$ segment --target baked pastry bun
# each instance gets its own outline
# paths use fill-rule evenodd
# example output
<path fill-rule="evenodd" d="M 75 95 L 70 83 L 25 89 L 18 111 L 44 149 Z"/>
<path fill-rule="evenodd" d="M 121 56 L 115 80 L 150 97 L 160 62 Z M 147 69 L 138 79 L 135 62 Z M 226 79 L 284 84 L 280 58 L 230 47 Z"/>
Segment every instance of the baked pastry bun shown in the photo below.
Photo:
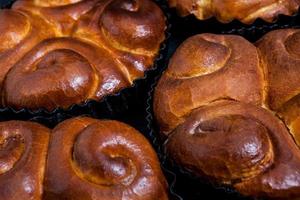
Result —
<path fill-rule="evenodd" d="M 165 40 L 166 19 L 162 11 L 155 3 L 150 0 L 67 0 L 63 1 L 51 0 L 44 1 L 38 0 L 17 0 L 10 10 L 0 10 L 1 19 L 0 26 L 1 35 L 0 40 L 0 82 L 2 106 L 8 106 L 18 110 L 24 108 L 35 110 L 42 108 L 51 111 L 59 107 L 65 109 L 75 104 L 83 103 L 89 100 L 100 100 L 105 96 L 117 93 L 122 89 L 131 86 L 136 79 L 143 77 L 146 70 L 151 69 L 159 52 L 161 43 Z"/>
<path fill-rule="evenodd" d="M 263 90 L 264 86 L 264 81 L 263 72 L 259 61 L 259 57 L 255 46 L 240 36 L 228 35 L 200 34 L 189 38 L 178 48 L 170 60 L 168 68 L 161 78 L 155 90 L 154 107 L 155 114 L 160 125 L 161 131 L 167 134 L 179 124 L 183 122 L 185 117 L 194 109 L 220 99 L 230 99 L 259 105 L 263 104 L 264 94 Z"/>
<path fill-rule="evenodd" d="M 265 35 L 262 39 L 257 42 L 262 64 L 265 69 L 266 77 L 268 81 L 268 86 L 267 105 L 283 119 L 296 140 L 297 144 L 300 145 L 300 106 L 299 102 L 300 84 L 300 78 L 299 77 L 300 71 L 298 67 L 300 63 L 299 59 L 300 57 L 299 51 L 300 47 L 300 31 L 297 29 L 284 29 L 282 30 L 273 31 Z M 274 51 L 269 51 L 269 49 L 274 49 Z"/>
<path fill-rule="evenodd" d="M 235 19 L 241 21 L 242 23 L 249 24 L 253 23 L 256 19 L 260 18 L 268 22 L 273 22 L 280 14 L 285 15 L 292 15 L 297 12 L 300 4 L 299 0 L 250 0 L 252 1 L 238 0 L 233 1 L 229 0 L 202 0 L 198 1 L 190 0 L 169 0 L 170 7 L 176 8 L 178 12 L 181 16 L 185 16 L 191 14 L 195 15 L 198 19 L 203 20 L 207 19 L 211 17 L 216 17 L 220 22 L 227 23 Z"/>
<path fill-rule="evenodd" d="M 154 93 L 154 112 L 162 133 L 167 137 L 165 147 L 168 155 L 180 166 L 188 171 L 220 184 L 230 185 L 243 194 L 255 197 L 262 197 L 278 199 L 293 199 L 300 196 L 300 181 L 299 177 L 300 157 L 299 143 L 300 145 L 299 104 L 300 72 L 298 68 L 300 40 L 300 31 L 296 29 L 284 29 L 270 32 L 258 41 L 255 46 L 239 36 L 203 34 L 194 36 L 186 40 L 177 50 L 170 61 L 169 66 L 159 81 Z"/>
<path fill-rule="evenodd" d="M 163 174 L 156 154 L 149 142 L 135 129 L 121 122 L 109 120 L 98 120 L 86 117 L 78 117 L 61 122 L 52 130 L 33 122 L 14 121 L 0 122 L 0 188 L 1 200 L 60 200 L 64 199 L 81 200 L 85 199 L 94 200 L 168 200 L 168 186 Z"/>
<path fill-rule="evenodd" d="M 143 136 L 134 129 L 125 124 L 116 121 L 104 120 L 98 120 L 82 117 L 64 121 L 53 130 L 50 144 L 47 163 L 48 164 L 45 181 L 45 199 L 50 200 L 67 199 L 115 200 L 124 199 L 141 200 L 164 200 L 168 199 L 166 190 L 167 185 L 163 175 L 156 155 L 151 146 Z"/>
<path fill-rule="evenodd" d="M 111 58 L 107 51 L 73 38 L 56 38 L 45 40 L 37 45 L 15 64 L 6 75 L 2 91 L 2 105 L 20 109 L 24 108 L 37 109 L 42 107 L 48 110 L 52 110 L 58 106 L 66 109 L 73 104 L 78 104 L 88 99 L 100 99 L 109 93 L 114 93 L 122 88 L 130 86 L 130 82 L 124 75 L 115 60 Z"/>
<path fill-rule="evenodd" d="M 46 167 L 46 159 L 50 134 L 50 130 L 36 123 L 31 122 L 13 121 L 6 122 L 0 122 L 0 192 L 2 200 L 17 200 L 21 199 L 28 200 L 38 200 L 42 199 L 43 191 L 43 184 Z"/>
<path fill-rule="evenodd" d="M 21 12 L 13 10 L 6 9 L 2 9 L 0 12 L 0 33 L 1 31 L 0 38 L 0 83 L 1 85 L 7 73 L 13 66 L 19 60 L 29 51 L 36 45 L 45 39 L 51 37 L 55 37 L 55 30 L 40 17 L 33 15 L 30 13 Z"/>

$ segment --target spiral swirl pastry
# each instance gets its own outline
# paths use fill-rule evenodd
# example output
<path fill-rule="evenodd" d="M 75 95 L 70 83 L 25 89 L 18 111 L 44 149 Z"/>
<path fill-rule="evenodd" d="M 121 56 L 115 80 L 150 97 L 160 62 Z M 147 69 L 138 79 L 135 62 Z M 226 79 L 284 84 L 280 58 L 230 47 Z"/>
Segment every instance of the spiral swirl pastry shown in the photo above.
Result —
<path fill-rule="evenodd" d="M 2 106 L 9 106 L 15 109 L 20 109 L 24 108 L 34 110 L 44 108 L 50 111 L 60 107 L 66 109 L 75 104 L 83 103 L 90 99 L 99 100 L 108 95 L 117 93 L 123 88 L 131 86 L 135 80 L 144 76 L 144 72 L 152 67 L 155 59 L 159 52 L 160 46 L 165 37 L 166 22 L 164 14 L 158 6 L 150 0 L 17 0 L 11 10 L 0 10 L 1 19 L 0 26 L 0 76 L 1 102 Z"/>
<path fill-rule="evenodd" d="M 226 35 L 201 34 L 192 37 L 186 40 L 177 50 L 171 59 L 168 68 L 160 80 L 155 91 L 154 106 L 155 113 L 163 132 L 167 134 L 179 124 L 183 122 L 185 117 L 194 109 L 220 99 L 231 99 L 251 103 L 255 105 L 262 105 L 264 98 L 264 81 L 263 70 L 260 65 L 258 54 L 255 46 L 239 36 Z M 184 95 L 181 94 L 184 90 Z"/>
<path fill-rule="evenodd" d="M 300 196 L 300 181 L 299 177 L 300 169 L 300 152 L 298 147 L 293 140 L 283 123 L 270 112 L 264 109 L 248 104 L 231 101 L 218 101 L 202 108 L 198 108 L 191 113 L 184 123 L 178 126 L 171 135 L 168 140 L 166 147 L 173 159 L 184 166 L 191 171 L 198 174 L 207 176 L 220 182 L 233 185 L 237 190 L 246 195 L 261 196 L 265 196 L 271 198 L 285 198 L 289 199 Z"/>
<path fill-rule="evenodd" d="M 77 26 L 74 31 L 73 36 L 100 46 L 105 49 L 118 61 L 120 68 L 123 68 L 127 73 L 131 81 L 143 75 L 144 71 L 150 68 L 156 55 L 157 55 L 161 43 L 165 38 L 164 34 L 166 27 L 165 25 L 166 21 L 163 13 L 156 4 L 149 0 L 106 0 L 98 3 L 97 6 L 79 20 Z"/>
<path fill-rule="evenodd" d="M 45 199 L 69 199 L 80 200 L 84 199 L 97 200 L 131 199 L 138 200 L 163 200 L 167 199 L 166 188 L 166 182 L 160 169 L 159 163 L 155 153 L 150 145 L 145 138 L 134 129 L 120 122 L 105 120 L 97 120 L 89 118 L 80 117 L 66 121 L 60 124 L 53 130 L 49 149 L 45 182 Z"/>
<path fill-rule="evenodd" d="M 46 38 L 50 36 L 54 36 L 54 30 L 41 18 L 37 16 L 28 13 L 17 11 L 4 9 L 0 11 L 0 33 L 1 31 L 0 38 L 0 87 L 6 74 L 12 66 L 32 48 L 41 41 Z"/>
<path fill-rule="evenodd" d="M 281 199 L 293 199 L 300 196 L 300 180 L 299 175 L 300 153 L 299 149 L 300 141 L 300 105 L 299 101 L 300 83 L 300 71 L 298 67 L 300 63 L 300 31 L 295 29 L 286 29 L 271 32 L 267 34 L 256 43 L 257 48 L 240 37 L 236 36 L 203 34 L 194 36 L 185 41 L 177 50 L 170 61 L 169 67 L 159 81 L 154 94 L 154 112 L 160 128 L 166 139 L 165 147 L 169 157 L 186 170 L 215 182 L 232 186 L 245 195 Z"/>
<path fill-rule="evenodd" d="M 11 200 L 28 199 L 37 200 L 42 199 L 44 174 L 45 169 L 46 155 L 48 147 L 49 136 L 50 130 L 38 124 L 30 122 L 9 121 L 0 123 L 0 188 L 1 200 Z"/>
<path fill-rule="evenodd" d="M 257 44 L 261 57 L 262 63 L 265 69 L 268 80 L 268 92 L 267 101 L 271 109 L 278 113 L 284 120 L 299 145 L 300 145 L 300 106 L 299 102 L 300 86 L 300 70 L 298 66 L 300 65 L 300 55 L 299 51 L 300 47 L 300 31 L 295 29 L 286 29 L 284 30 L 279 30 L 271 32 L 265 35 Z M 268 51 L 268 49 L 274 49 L 274 51 Z"/>
<path fill-rule="evenodd" d="M 280 14 L 287 15 L 292 15 L 297 12 L 300 4 L 300 0 L 253 0 L 249 1 L 241 0 L 230 1 L 218 0 L 196 0 L 198 1 L 190 0 L 169 0 L 170 7 L 176 8 L 178 12 L 181 16 L 185 16 L 191 14 L 195 15 L 198 19 L 203 20 L 212 17 L 216 17 L 220 21 L 224 23 L 228 23 L 234 19 L 241 21 L 242 23 L 249 24 L 253 23 L 256 19 L 260 18 L 266 21 L 271 22 Z"/>
<path fill-rule="evenodd" d="M 108 94 L 114 93 L 120 89 L 130 85 L 130 83 L 119 68 L 115 61 L 110 57 L 106 51 L 73 38 L 58 38 L 54 39 L 45 40 L 34 48 L 28 53 L 15 65 L 11 69 L 7 74 L 3 86 L 3 90 L 2 97 L 3 105 L 19 109 L 26 107 L 34 110 L 42 107 L 48 110 L 52 110 L 58 107 L 66 108 L 75 103 L 81 103 L 88 99 L 99 99 Z"/>

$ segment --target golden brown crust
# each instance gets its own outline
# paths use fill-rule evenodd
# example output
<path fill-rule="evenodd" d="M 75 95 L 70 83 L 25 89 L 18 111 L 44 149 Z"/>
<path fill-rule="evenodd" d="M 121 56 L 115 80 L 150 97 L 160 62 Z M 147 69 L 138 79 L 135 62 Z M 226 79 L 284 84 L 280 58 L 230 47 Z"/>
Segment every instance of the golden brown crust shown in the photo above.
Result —
<path fill-rule="evenodd" d="M 6 77 L 3 87 L 3 105 L 13 107 L 19 109 L 24 108 L 37 109 L 42 107 L 48 110 L 52 110 L 59 106 L 60 107 L 66 108 L 73 104 L 83 102 L 88 99 L 101 99 L 104 95 L 111 94 L 125 87 L 130 86 L 129 80 L 126 79 L 114 60 L 110 57 L 106 51 L 75 39 L 71 38 L 62 38 L 60 39 L 51 39 L 43 41 L 23 57 L 9 72 Z"/>
<path fill-rule="evenodd" d="M 170 61 L 169 67 L 161 78 L 155 91 L 154 102 L 154 106 L 155 114 L 163 132 L 167 133 L 177 126 L 194 109 L 220 99 L 232 99 L 255 104 L 256 105 L 262 105 L 263 101 L 263 91 L 264 87 L 263 78 L 263 73 L 259 63 L 258 55 L 255 46 L 239 36 L 226 35 L 201 34 L 192 37 L 188 39 L 181 45 L 173 56 Z"/>
<path fill-rule="evenodd" d="M 257 48 L 239 37 L 230 36 L 198 35 L 190 38 L 180 46 L 173 56 L 166 71 L 157 85 L 154 96 L 154 111 L 162 132 L 167 135 L 166 149 L 171 158 L 182 167 L 194 173 L 220 183 L 231 185 L 243 194 L 252 196 L 283 199 L 290 199 L 300 196 L 300 181 L 299 177 L 300 157 L 299 147 L 300 143 L 300 79 L 299 60 L 300 31 L 295 29 L 284 29 L 270 32 L 257 42 Z"/>
<path fill-rule="evenodd" d="M 25 199 L 40 200 L 42 197 L 44 175 L 50 130 L 38 124 L 30 122 L 10 121 L 8 122 L 0 122 L 0 192 L 2 200 L 19 200 L 20 198 Z"/>
<path fill-rule="evenodd" d="M 39 16 L 49 23 L 55 29 L 56 35 L 60 37 L 65 36 L 69 36 L 71 33 L 76 23 L 79 18 L 93 8 L 99 0 L 61 0 L 63 1 L 55 0 L 17 0 L 13 5 L 12 9 L 26 11 L 34 14 Z"/>
<path fill-rule="evenodd" d="M 31 122 L 14 121 L 0 122 L 0 188 L 1 200 L 15 200 L 68 199 L 81 200 L 85 199 L 94 200 L 117 200 L 121 199 L 144 200 L 168 200 L 167 183 L 161 170 L 159 162 L 155 152 L 147 140 L 137 131 L 133 128 L 120 122 L 108 120 L 100 120 L 84 117 L 79 117 L 64 121 L 51 131 L 41 125 Z"/>
<path fill-rule="evenodd" d="M 300 196 L 300 180 L 298 175 L 300 172 L 300 152 L 293 139 L 282 122 L 270 112 L 266 110 L 253 105 L 230 101 L 219 101 L 211 104 L 202 108 L 197 109 L 187 118 L 185 122 L 176 129 L 169 138 L 167 144 L 167 148 L 172 156 L 179 164 L 196 173 L 212 177 L 217 180 L 226 184 L 230 183 L 238 190 L 244 194 L 256 196 L 266 196 L 270 198 L 288 198 Z"/>
<path fill-rule="evenodd" d="M 119 64 L 119 67 L 125 71 L 131 81 L 143 75 L 144 71 L 150 68 L 153 61 L 159 50 L 160 44 L 164 40 L 165 22 L 165 18 L 163 12 L 152 2 L 148 0 L 140 0 L 136 1 L 132 0 L 121 0 L 107 1 L 107 0 L 99 3 L 89 12 L 80 19 L 77 26 L 74 30 L 73 36 L 100 46 L 105 49 L 116 59 Z"/>
<path fill-rule="evenodd" d="M 0 33 L 1 31 L 0 38 L 0 85 L 2 85 L 3 80 L 6 74 L 12 66 L 28 52 L 32 48 L 40 42 L 45 39 L 49 37 L 54 37 L 55 32 L 51 26 L 50 26 L 44 21 L 39 17 L 28 13 L 10 10 L 5 9 L 0 11 Z"/>
<path fill-rule="evenodd" d="M 300 70 L 298 66 L 300 63 L 299 59 L 300 57 L 298 48 L 300 44 L 300 34 L 299 30 L 293 29 L 285 29 L 281 30 L 273 31 L 267 34 L 261 39 L 258 41 L 257 45 L 261 56 L 262 62 L 266 67 L 268 76 L 268 95 L 267 102 L 270 106 L 270 108 L 277 111 L 279 109 L 283 106 L 283 104 L 292 98 L 299 93 L 300 89 L 300 78 L 298 75 L 300 72 Z"/>
<path fill-rule="evenodd" d="M 159 163 L 156 155 L 152 148 L 145 138 L 134 129 L 120 122 L 79 117 L 74 119 L 68 120 L 60 124 L 53 130 L 49 149 L 48 164 L 45 182 L 45 199 L 87 199 L 94 200 L 99 199 L 103 200 L 124 199 L 149 200 L 163 200 L 167 199 L 166 187 L 166 182 L 161 171 Z"/>
<path fill-rule="evenodd" d="M 300 60 L 299 50 L 300 44 L 300 32 L 296 29 L 286 29 L 282 30 L 273 31 L 265 35 L 257 44 L 261 56 L 262 64 L 266 66 L 268 77 L 268 91 L 267 101 L 271 109 L 277 112 L 283 118 L 299 145 L 300 143 L 300 131 L 299 122 L 300 108 L 299 104 L 300 82 L 300 68 L 299 70 Z"/>
<path fill-rule="evenodd" d="M 49 0 L 44 1 L 38 0 L 19 0 L 13 6 L 12 10 L 0 10 L 1 19 L 0 26 L 1 35 L 0 40 L 0 81 L 2 105 L 17 109 L 26 108 L 34 110 L 44 108 L 51 111 L 59 107 L 66 109 L 72 105 L 82 103 L 90 99 L 100 100 L 104 96 L 119 92 L 122 88 L 131 86 L 136 79 L 144 76 L 144 72 L 152 67 L 159 50 L 160 45 L 165 38 L 166 23 L 164 14 L 157 5 L 149 0 L 63 0 L 65 1 Z"/>
<path fill-rule="evenodd" d="M 246 24 L 250 24 L 258 18 L 260 18 L 266 21 L 271 22 L 275 20 L 279 14 L 288 15 L 293 15 L 298 9 L 300 4 L 300 0 L 245 0 L 226 1 L 222 0 L 169 0 L 169 5 L 176 8 L 181 16 L 185 16 L 189 14 L 194 14 L 197 18 L 201 20 L 209 18 L 214 16 L 221 22 L 227 23 L 235 19 L 239 20 Z"/>

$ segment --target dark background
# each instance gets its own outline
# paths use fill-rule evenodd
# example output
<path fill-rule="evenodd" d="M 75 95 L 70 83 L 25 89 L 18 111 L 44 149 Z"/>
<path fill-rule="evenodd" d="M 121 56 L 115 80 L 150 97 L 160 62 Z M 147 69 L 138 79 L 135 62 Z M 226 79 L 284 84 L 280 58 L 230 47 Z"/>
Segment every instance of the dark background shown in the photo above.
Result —
<path fill-rule="evenodd" d="M 174 10 L 165 9 L 165 13 L 169 13 L 169 22 L 171 26 L 170 32 L 171 36 L 169 40 L 167 50 L 164 54 L 165 59 L 159 63 L 159 70 L 148 76 L 147 82 L 142 83 L 138 91 L 140 94 L 137 100 L 133 94 L 131 101 L 125 104 L 119 99 L 112 100 L 115 105 L 122 105 L 115 108 L 107 109 L 107 105 L 93 103 L 81 107 L 77 107 L 67 112 L 62 111 L 58 111 L 54 113 L 30 113 L 24 110 L 18 112 L 8 109 L 0 110 L 0 120 L 3 121 L 13 119 L 32 120 L 43 124 L 51 128 L 61 121 L 74 116 L 82 115 L 86 115 L 98 118 L 106 118 L 119 120 L 130 124 L 141 132 L 152 142 L 160 157 L 165 174 L 168 179 L 171 191 L 170 192 L 171 199 L 198 200 L 214 199 L 227 200 L 248 199 L 240 195 L 232 189 L 221 186 L 217 186 L 183 172 L 172 164 L 172 163 L 165 159 L 159 144 L 162 144 L 161 140 L 157 139 L 158 134 L 158 130 L 152 115 L 152 101 L 151 97 L 153 89 L 160 73 L 166 68 L 168 60 L 180 44 L 187 38 L 193 35 L 201 33 L 232 34 L 237 34 L 243 36 L 250 41 L 254 42 L 267 32 L 275 29 L 291 27 L 299 27 L 300 23 L 300 16 L 296 15 L 292 17 L 280 16 L 276 22 L 271 24 L 258 20 L 253 24 L 249 26 L 241 24 L 240 22 L 234 21 L 228 24 L 222 24 L 216 21 L 214 18 L 200 22 L 192 16 L 181 18 L 177 16 Z M 0 0 L 1 8 L 8 7 L 12 4 L 13 0 Z M 167 2 L 158 3 L 163 5 Z M 85 106 L 89 106 L 88 110 Z"/>

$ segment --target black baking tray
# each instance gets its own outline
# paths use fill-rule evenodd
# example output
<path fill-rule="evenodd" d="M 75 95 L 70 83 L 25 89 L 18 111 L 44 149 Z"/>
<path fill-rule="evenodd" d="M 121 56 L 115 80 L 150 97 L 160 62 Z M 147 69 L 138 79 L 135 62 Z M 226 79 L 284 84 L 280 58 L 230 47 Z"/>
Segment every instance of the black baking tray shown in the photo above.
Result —
<path fill-rule="evenodd" d="M 269 23 L 259 19 L 250 25 L 246 25 L 236 20 L 232 21 L 231 23 L 225 24 L 220 23 L 214 18 L 202 21 L 198 20 L 194 16 L 190 15 L 186 17 L 179 17 L 176 13 L 175 9 L 170 9 L 171 17 L 170 21 L 172 25 L 171 30 L 171 37 L 168 50 L 167 61 L 173 55 L 179 45 L 188 38 L 194 35 L 203 33 L 226 34 L 233 34 L 242 36 L 251 42 L 255 42 L 268 32 L 278 29 L 287 28 L 300 28 L 300 16 L 299 12 L 293 16 L 286 16 L 280 15 L 274 23 Z M 153 137 L 158 150 L 163 155 L 162 162 L 164 168 L 168 170 L 176 176 L 175 183 L 171 185 L 171 191 L 183 200 L 210 200 L 214 199 L 221 200 L 253 200 L 254 198 L 243 196 L 232 188 L 222 185 L 217 185 L 208 181 L 192 175 L 187 171 L 175 165 L 170 158 L 167 158 L 163 148 L 163 139 L 159 138 L 159 129 L 154 117 L 152 104 L 153 102 L 153 92 L 162 72 L 167 68 L 168 62 L 160 70 L 161 73 L 152 80 L 152 85 L 149 85 L 148 91 L 149 90 L 147 102 L 147 114 L 148 128 L 147 132 Z"/>

